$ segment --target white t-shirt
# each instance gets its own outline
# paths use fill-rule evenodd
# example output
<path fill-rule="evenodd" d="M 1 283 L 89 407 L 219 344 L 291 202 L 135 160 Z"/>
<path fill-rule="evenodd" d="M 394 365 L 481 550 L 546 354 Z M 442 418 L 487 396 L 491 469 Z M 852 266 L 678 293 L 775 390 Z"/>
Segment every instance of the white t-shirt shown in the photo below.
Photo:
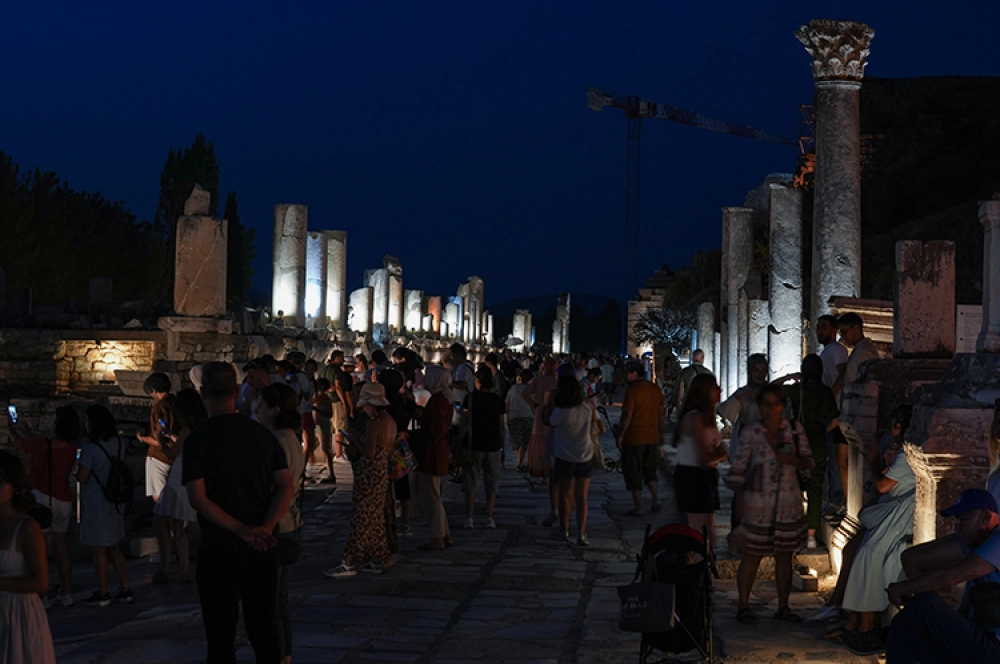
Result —
<path fill-rule="evenodd" d="M 455 402 L 464 403 L 466 396 L 475 390 L 475 374 L 472 366 L 467 360 L 453 370 L 453 382 L 457 382 L 464 381 L 467 386 L 465 390 L 457 388 L 452 389 L 453 398 Z"/>
<path fill-rule="evenodd" d="M 872 341 L 867 338 L 863 338 L 860 342 L 855 345 L 848 360 L 844 379 L 844 383 L 850 383 L 857 379 L 860 365 L 869 360 L 878 359 L 880 356 L 876 347 Z"/>
<path fill-rule="evenodd" d="M 849 354 L 845 346 L 837 341 L 835 341 L 825 346 L 820 356 L 823 364 L 823 384 L 832 389 L 838 377 L 839 373 L 837 367 L 848 363 Z"/>
<path fill-rule="evenodd" d="M 297 409 L 300 414 L 311 413 L 312 411 L 313 385 L 304 372 L 297 372 L 292 379 L 292 387 L 299 396 L 299 400 Z"/>
<path fill-rule="evenodd" d="M 587 402 L 570 409 L 564 408 L 555 408 L 549 419 L 552 428 L 553 442 L 553 453 L 556 458 L 566 461 L 579 463 L 589 461 L 594 453 L 590 430 L 593 410 Z"/>

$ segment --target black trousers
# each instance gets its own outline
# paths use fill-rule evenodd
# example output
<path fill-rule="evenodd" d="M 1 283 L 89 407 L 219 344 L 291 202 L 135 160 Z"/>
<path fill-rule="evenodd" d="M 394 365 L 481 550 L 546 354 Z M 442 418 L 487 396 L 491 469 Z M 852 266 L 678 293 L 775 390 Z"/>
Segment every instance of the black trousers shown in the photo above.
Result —
<path fill-rule="evenodd" d="M 252 550 L 240 543 L 227 546 L 200 546 L 196 575 L 208 647 L 207 664 L 236 664 L 234 645 L 241 604 L 246 630 L 258 664 L 278 664 L 281 659 L 280 642 L 275 618 L 278 568 L 276 551 L 261 553 Z"/>

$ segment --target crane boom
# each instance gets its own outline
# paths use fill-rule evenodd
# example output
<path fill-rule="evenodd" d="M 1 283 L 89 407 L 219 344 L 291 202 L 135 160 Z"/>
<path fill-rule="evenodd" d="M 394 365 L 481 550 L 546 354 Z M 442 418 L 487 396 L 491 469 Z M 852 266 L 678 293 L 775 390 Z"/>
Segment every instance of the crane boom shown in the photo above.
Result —
<path fill-rule="evenodd" d="M 774 134 L 746 125 L 713 119 L 696 112 L 647 100 L 634 96 L 618 97 L 605 93 L 598 88 L 591 86 L 587 92 L 588 106 L 593 110 L 600 111 L 606 106 L 623 110 L 629 118 L 659 118 L 723 133 L 788 145 L 799 145 L 798 139 Z"/>

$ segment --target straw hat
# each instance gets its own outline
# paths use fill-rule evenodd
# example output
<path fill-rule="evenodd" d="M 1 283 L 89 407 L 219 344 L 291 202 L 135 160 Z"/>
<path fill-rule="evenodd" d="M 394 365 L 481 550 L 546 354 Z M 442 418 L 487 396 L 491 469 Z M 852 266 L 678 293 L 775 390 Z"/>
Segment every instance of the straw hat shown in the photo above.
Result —
<path fill-rule="evenodd" d="M 366 382 L 362 388 L 358 401 L 356 405 L 359 406 L 370 405 L 378 407 L 387 407 L 390 403 L 386 400 L 384 386 L 378 383 Z"/>

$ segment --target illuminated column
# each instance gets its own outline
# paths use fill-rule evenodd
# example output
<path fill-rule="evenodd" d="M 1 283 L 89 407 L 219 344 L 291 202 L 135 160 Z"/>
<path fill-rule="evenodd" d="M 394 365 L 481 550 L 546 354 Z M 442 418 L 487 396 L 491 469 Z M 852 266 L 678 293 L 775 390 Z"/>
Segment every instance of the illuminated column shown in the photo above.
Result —
<path fill-rule="evenodd" d="M 365 271 L 365 284 L 373 289 L 372 300 L 372 331 L 378 325 L 384 334 L 388 332 L 389 312 L 389 277 L 388 272 L 385 268 Z"/>
<path fill-rule="evenodd" d="M 353 291 L 350 295 L 347 317 L 347 325 L 350 330 L 370 338 L 372 331 L 372 318 L 374 289 L 370 287 L 364 287 Z"/>
<path fill-rule="evenodd" d="M 306 265 L 306 282 L 305 305 L 306 325 L 311 328 L 326 327 L 326 295 L 327 261 L 328 257 L 327 248 L 327 236 L 322 232 L 309 232 L 307 236 Z"/>
<path fill-rule="evenodd" d="M 388 330 L 397 333 L 402 331 L 404 323 L 404 292 L 402 278 L 403 270 L 400 262 L 395 257 L 386 255 L 383 259 L 384 266 L 388 275 Z"/>
<path fill-rule="evenodd" d="M 874 31 L 867 24 L 844 21 L 814 20 L 796 31 L 795 35 L 812 57 L 812 70 L 815 82 L 814 108 L 816 153 L 812 250 L 811 319 L 814 323 L 819 316 L 829 313 L 828 302 L 831 296 L 859 297 L 861 290 L 861 198 L 860 89 Z"/>
<path fill-rule="evenodd" d="M 802 199 L 801 190 L 777 184 L 770 184 L 770 280 L 769 304 L 770 326 L 768 345 L 768 353 L 772 376 L 782 376 L 799 371 L 802 357 L 802 314 L 803 304 L 802 291 L 803 285 L 802 262 Z"/>
<path fill-rule="evenodd" d="M 731 395 L 744 382 L 740 379 L 746 374 L 746 342 L 747 314 L 745 306 L 741 312 L 741 292 L 747 279 L 750 268 L 752 255 L 752 209 L 743 207 L 724 207 L 723 212 L 723 272 L 725 279 L 722 285 L 726 298 L 727 316 L 726 366 L 727 394 Z M 743 294 L 744 302 L 747 297 Z"/>
<path fill-rule="evenodd" d="M 714 338 L 714 346 L 713 344 L 714 353 L 711 367 L 713 372 L 716 376 L 719 384 L 721 387 L 723 380 L 721 373 L 721 356 L 722 336 L 720 332 L 716 331 L 713 336 Z"/>
<path fill-rule="evenodd" d="M 407 331 L 417 332 L 421 330 L 423 325 L 423 291 L 415 290 L 404 290 L 405 309 L 404 324 Z"/>
<path fill-rule="evenodd" d="M 442 300 L 440 296 L 430 296 L 426 298 L 426 310 L 428 315 L 432 317 L 432 325 L 429 331 L 437 334 L 441 334 L 442 311 Z"/>
<path fill-rule="evenodd" d="M 282 204 L 274 206 L 272 313 L 276 318 L 281 311 L 286 325 L 305 327 L 305 285 L 306 239 L 308 224 L 307 205 Z"/>
<path fill-rule="evenodd" d="M 331 327 L 335 330 L 344 329 L 347 325 L 347 251 L 346 247 L 347 235 L 346 231 L 329 230 L 323 232 L 327 239 L 326 311 Z"/>
<path fill-rule="evenodd" d="M 714 365 L 715 351 L 714 345 L 715 337 L 715 316 L 714 305 L 709 302 L 700 303 L 697 309 L 697 344 L 704 354 L 704 358 L 703 365 L 711 371 Z"/>
<path fill-rule="evenodd" d="M 462 318 L 462 298 L 457 296 L 449 299 L 448 303 L 445 307 L 444 320 L 447 324 L 447 337 L 458 339 L 461 332 L 461 327 L 460 322 Z"/>
<path fill-rule="evenodd" d="M 770 317 L 768 309 L 768 302 L 764 300 L 752 299 L 748 301 L 748 318 L 749 322 L 748 337 L 748 354 L 768 354 L 768 329 L 770 322 Z M 771 376 L 780 376 L 771 368 Z"/>
<path fill-rule="evenodd" d="M 991 200 L 980 203 L 979 218 L 984 230 L 983 292 L 982 307 L 982 329 L 977 339 L 976 352 L 1000 353 L 1000 200 Z"/>
<path fill-rule="evenodd" d="M 484 343 L 488 346 L 492 346 L 494 343 L 494 316 L 487 311 L 484 314 L 485 325 L 484 338 Z"/>

